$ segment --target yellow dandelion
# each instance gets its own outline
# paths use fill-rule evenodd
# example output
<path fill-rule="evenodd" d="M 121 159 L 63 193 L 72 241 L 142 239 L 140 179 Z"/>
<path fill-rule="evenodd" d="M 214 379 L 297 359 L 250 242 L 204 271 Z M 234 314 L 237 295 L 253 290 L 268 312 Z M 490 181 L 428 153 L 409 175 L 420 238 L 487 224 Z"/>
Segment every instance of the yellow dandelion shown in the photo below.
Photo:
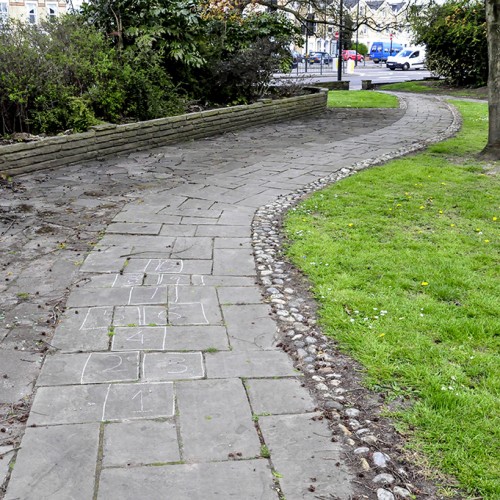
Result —
<path fill-rule="evenodd" d="M 423 209 L 425 209 L 425 206 L 422 205 L 418 208 L 422 210 Z"/>
<path fill-rule="evenodd" d="M 385 333 L 382 333 L 377 336 L 381 337 L 384 337 L 385 335 Z"/>
<path fill-rule="evenodd" d="M 484 240 L 485 243 L 489 243 L 491 241 L 487 239 Z"/>
<path fill-rule="evenodd" d="M 441 210 L 439 210 L 439 214 L 443 214 L 443 211 Z"/>
<path fill-rule="evenodd" d="M 455 224 L 453 223 L 449 225 L 452 227 L 455 227 Z"/>
<path fill-rule="evenodd" d="M 429 284 L 428 282 L 424 281 L 422 281 L 421 284 L 421 286 L 428 286 Z"/>
<path fill-rule="evenodd" d="M 349 223 L 348 225 L 349 227 L 353 227 L 355 225 L 353 223 Z"/>
<path fill-rule="evenodd" d="M 495 216 L 493 216 L 492 219 L 493 221 L 497 221 L 497 217 Z"/>

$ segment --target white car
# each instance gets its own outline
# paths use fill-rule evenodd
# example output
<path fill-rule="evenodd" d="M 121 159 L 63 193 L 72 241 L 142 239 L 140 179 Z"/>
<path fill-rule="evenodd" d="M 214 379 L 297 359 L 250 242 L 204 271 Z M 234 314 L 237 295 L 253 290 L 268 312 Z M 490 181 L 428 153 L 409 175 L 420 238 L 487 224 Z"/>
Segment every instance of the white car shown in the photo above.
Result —
<path fill-rule="evenodd" d="M 413 48 L 406 48 L 399 52 L 397 55 L 388 57 L 386 65 L 390 70 L 394 70 L 398 68 L 403 70 L 416 69 L 425 69 L 425 48 L 419 47 L 415 47 Z"/>

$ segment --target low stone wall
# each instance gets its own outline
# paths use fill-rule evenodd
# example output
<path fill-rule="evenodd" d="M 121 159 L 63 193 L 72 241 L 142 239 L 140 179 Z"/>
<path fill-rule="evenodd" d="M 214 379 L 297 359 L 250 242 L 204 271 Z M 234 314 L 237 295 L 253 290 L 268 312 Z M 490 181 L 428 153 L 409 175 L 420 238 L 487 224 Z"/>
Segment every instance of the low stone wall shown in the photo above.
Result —
<path fill-rule="evenodd" d="M 321 85 L 329 90 L 349 90 L 350 86 L 350 81 L 348 80 L 343 80 L 341 81 L 336 81 L 322 82 Z"/>
<path fill-rule="evenodd" d="M 327 90 L 314 87 L 306 89 L 311 93 L 306 95 L 275 100 L 265 99 L 253 104 L 230 107 L 122 125 L 105 124 L 92 127 L 89 131 L 66 136 L 51 137 L 28 143 L 20 143 L 0 146 L 0 173 L 13 175 L 86 161 L 104 158 L 115 155 L 206 137 L 253 126 L 318 114 L 325 110 L 327 99 Z"/>

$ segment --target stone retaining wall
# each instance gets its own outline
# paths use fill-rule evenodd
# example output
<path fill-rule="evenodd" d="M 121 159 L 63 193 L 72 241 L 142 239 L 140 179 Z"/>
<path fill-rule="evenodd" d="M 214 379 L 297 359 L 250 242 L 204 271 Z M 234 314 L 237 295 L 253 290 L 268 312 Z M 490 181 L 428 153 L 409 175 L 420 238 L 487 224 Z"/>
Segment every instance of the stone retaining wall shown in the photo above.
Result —
<path fill-rule="evenodd" d="M 119 125 L 107 124 L 95 126 L 86 132 L 65 136 L 52 137 L 29 143 L 20 143 L 0 146 L 0 173 L 11 175 L 61 166 L 79 162 L 104 158 L 129 152 L 197 139 L 252 126 L 318 114 L 326 108 L 327 96 L 326 89 L 311 87 L 307 89 L 311 93 L 307 95 L 275 100 L 268 99 L 252 104 L 205 111 L 141 122 Z"/>

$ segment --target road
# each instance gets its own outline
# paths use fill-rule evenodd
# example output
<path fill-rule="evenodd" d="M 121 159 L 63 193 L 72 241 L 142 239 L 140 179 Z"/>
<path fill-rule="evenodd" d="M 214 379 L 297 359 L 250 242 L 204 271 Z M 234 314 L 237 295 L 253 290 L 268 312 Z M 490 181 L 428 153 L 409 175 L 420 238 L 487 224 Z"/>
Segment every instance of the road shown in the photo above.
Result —
<path fill-rule="evenodd" d="M 364 63 L 360 63 L 354 69 L 354 73 L 349 74 L 343 70 L 342 79 L 350 81 L 350 90 L 356 90 L 361 89 L 361 80 L 372 80 L 373 83 L 393 83 L 411 80 L 421 80 L 432 75 L 428 70 L 414 70 L 404 71 L 400 70 L 390 71 L 385 65 L 377 64 L 370 61 Z M 295 69 L 288 75 L 283 74 L 275 75 L 277 79 L 282 81 L 288 79 L 307 81 L 307 83 L 318 83 L 330 81 L 337 81 L 337 71 L 335 66 L 326 66 L 321 67 L 318 65 L 308 66 L 306 73 L 304 64 L 299 64 L 299 68 Z"/>

